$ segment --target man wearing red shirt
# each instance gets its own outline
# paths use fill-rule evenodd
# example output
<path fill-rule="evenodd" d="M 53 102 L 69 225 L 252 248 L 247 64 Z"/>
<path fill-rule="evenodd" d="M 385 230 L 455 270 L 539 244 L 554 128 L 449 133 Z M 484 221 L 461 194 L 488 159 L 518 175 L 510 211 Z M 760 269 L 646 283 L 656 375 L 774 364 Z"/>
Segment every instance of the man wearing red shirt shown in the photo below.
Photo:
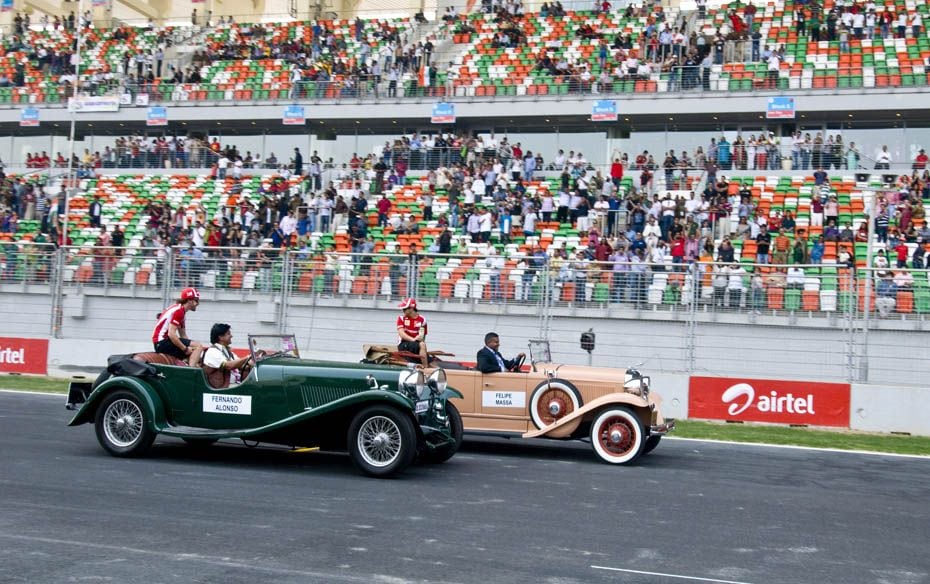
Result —
<path fill-rule="evenodd" d="M 181 293 L 179 301 L 165 310 L 159 317 L 153 332 L 152 340 L 155 352 L 169 355 L 183 361 L 188 360 L 192 366 L 198 361 L 203 348 L 201 344 L 193 342 L 187 337 L 185 320 L 187 311 L 194 312 L 199 304 L 200 293 L 194 288 L 185 288 Z"/>
<path fill-rule="evenodd" d="M 388 220 L 388 214 L 392 205 L 386 194 L 383 194 L 381 199 L 377 202 L 378 218 L 378 225 L 383 228 L 387 226 Z"/>
<path fill-rule="evenodd" d="M 920 149 L 918 154 L 915 158 L 913 168 L 918 170 L 922 170 L 926 169 L 929 160 L 927 155 L 924 149 Z"/>
<path fill-rule="evenodd" d="M 619 187 L 622 181 L 623 175 L 623 166 L 620 158 L 614 158 L 610 170 L 610 176 L 613 183 L 615 187 Z"/>
<path fill-rule="evenodd" d="M 904 239 L 901 239 L 898 244 L 894 249 L 897 255 L 897 260 L 896 267 L 900 269 L 901 268 L 907 268 L 907 260 L 909 253 L 909 251 Z"/>
<path fill-rule="evenodd" d="M 416 301 L 412 298 L 408 298 L 399 305 L 403 312 L 397 319 L 397 328 L 399 339 L 398 350 L 418 354 L 424 367 L 428 366 L 428 354 L 425 339 L 428 329 L 425 319 L 418 313 Z"/>

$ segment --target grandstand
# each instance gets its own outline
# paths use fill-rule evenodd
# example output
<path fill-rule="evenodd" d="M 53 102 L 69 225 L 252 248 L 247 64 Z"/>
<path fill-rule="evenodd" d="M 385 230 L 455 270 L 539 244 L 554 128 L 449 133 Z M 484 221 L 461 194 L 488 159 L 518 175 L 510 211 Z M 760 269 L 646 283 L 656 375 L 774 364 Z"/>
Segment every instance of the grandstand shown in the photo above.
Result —
<path fill-rule="evenodd" d="M 930 144 L 923 95 L 930 49 L 922 3 L 888 0 L 875 13 L 902 15 L 908 26 L 847 31 L 844 23 L 853 8 L 778 0 L 759 4 L 751 19 L 743 4 L 711 5 L 703 15 L 688 5 L 620 7 L 611 11 L 494 13 L 477 10 L 444 19 L 348 14 L 278 20 L 259 13 L 218 22 L 182 23 L 176 14 L 153 25 L 31 26 L 4 38 L 0 75 L 0 121 L 13 137 L 0 142 L 7 173 L 1 241 L 7 253 L 6 276 L 23 280 L 27 256 L 8 251 L 67 235 L 74 250 L 63 259 L 63 280 L 90 286 L 159 286 L 190 241 L 195 223 L 224 234 L 248 212 L 259 217 L 257 225 L 245 224 L 219 251 L 206 244 L 207 257 L 224 259 L 195 274 L 198 285 L 215 288 L 293 290 L 305 294 L 398 295 L 400 288 L 426 297 L 481 301 L 587 303 L 628 302 L 679 311 L 697 302 L 715 309 L 827 312 L 848 311 L 872 280 L 873 257 L 891 257 L 914 278 L 896 283 L 895 310 L 905 316 L 930 313 L 922 250 L 927 243 L 923 203 L 930 190 L 917 157 Z M 665 192 L 672 194 L 674 226 L 695 218 L 687 253 L 681 254 L 668 232 L 650 238 L 642 260 L 633 260 L 635 206 L 655 207 L 661 220 Z M 612 206 L 596 208 L 601 186 L 587 188 L 592 208 L 587 219 L 542 217 L 544 199 L 611 175 L 613 160 L 623 158 L 623 177 L 604 192 Z M 794 131 L 842 135 L 859 144 L 851 167 L 846 146 L 824 178 L 793 159 L 797 147 L 820 151 L 819 143 L 793 144 Z M 476 193 L 471 190 L 500 157 L 508 161 L 493 173 L 510 176 L 512 151 L 494 140 L 495 133 L 519 138 L 546 160 L 537 169 L 515 166 L 520 177 Z M 24 164 L 27 155 L 56 151 L 54 134 L 75 120 L 78 178 L 64 177 L 65 169 Z M 756 233 L 763 222 L 776 234 L 786 216 L 790 261 L 806 272 L 799 288 L 785 285 L 786 266 L 774 268 Z M 63 106 L 76 84 L 69 60 L 79 32 L 82 39 L 77 85 L 84 94 L 118 96 L 120 112 L 69 113 Z M 300 146 L 305 157 L 300 168 L 239 168 L 242 179 L 223 176 L 245 149 L 285 152 Z M 175 153 L 187 143 L 172 139 L 145 150 L 154 137 L 215 138 L 224 144 L 197 169 L 184 168 L 189 159 Z M 757 134 L 771 164 L 736 163 L 708 142 L 728 135 L 738 155 L 746 134 Z M 98 263 L 101 227 L 110 234 L 119 226 L 127 252 Z M 799 106 L 789 119 L 766 119 L 765 100 L 791 94 Z M 593 100 L 616 99 L 621 112 L 614 123 L 591 122 Z M 439 99 L 457 104 L 454 126 L 430 124 L 431 107 Z M 399 278 L 390 267 L 413 248 L 425 255 L 415 273 Z M 295 237 L 271 237 L 289 208 L 306 223 Z M 481 208 L 495 218 L 489 237 L 469 232 L 468 217 Z M 357 225 L 350 225 L 337 203 L 349 204 L 361 191 L 369 201 Z M 554 165 L 555 149 L 584 149 L 591 161 Z M 169 112 L 163 128 L 146 125 L 147 106 L 165 104 Z M 283 105 L 305 105 L 306 122 L 283 126 Z M 21 107 L 39 107 L 39 127 L 20 125 Z M 559 271 L 580 251 L 588 264 L 567 278 Z M 649 268 L 631 281 L 616 266 L 640 261 Z M 644 149 L 654 153 L 657 166 L 646 171 L 633 160 Z M 275 253 L 283 246 L 302 259 L 286 270 Z M 661 160 L 670 149 L 694 156 L 669 168 Z M 98 153 L 123 147 L 113 160 L 147 161 L 130 170 Z M 392 210 L 382 219 L 375 205 L 383 187 Z M 436 257 L 439 237 L 449 228 L 448 257 Z M 722 269 L 731 284 L 718 300 L 715 283 Z M 526 212 L 536 205 L 535 228 L 524 234 Z M 544 268 L 530 263 L 537 246 L 546 253 Z M 707 207 L 684 210 L 692 191 Z M 836 224 L 827 226 L 821 206 L 829 201 Z M 113 136 L 146 136 L 119 147 Z M 608 240 L 610 253 L 594 253 L 601 239 Z M 734 249 L 722 267 L 724 239 Z M 317 149 L 330 168 L 308 158 Z M 881 226 L 871 210 L 887 209 Z M 68 201 L 66 212 L 60 190 L 74 190 Z M 741 217 L 756 225 L 740 233 Z M 271 278 L 263 271 L 266 260 L 275 266 Z M 811 31 L 815 19 L 824 27 L 823 35 Z M 431 145 L 414 145 L 425 132 Z M 385 140 L 401 146 L 382 152 Z M 99 202 L 100 218 L 89 214 Z"/>

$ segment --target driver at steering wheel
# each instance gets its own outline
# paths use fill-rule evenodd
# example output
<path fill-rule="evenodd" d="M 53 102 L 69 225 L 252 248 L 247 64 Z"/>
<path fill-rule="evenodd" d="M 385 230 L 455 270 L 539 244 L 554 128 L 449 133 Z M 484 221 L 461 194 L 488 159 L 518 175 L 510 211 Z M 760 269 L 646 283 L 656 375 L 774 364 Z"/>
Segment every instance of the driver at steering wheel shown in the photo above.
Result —
<path fill-rule="evenodd" d="M 477 352 L 477 369 L 483 373 L 506 372 L 518 372 L 525 358 L 525 353 L 520 353 L 513 359 L 507 360 L 499 353 L 500 341 L 498 334 L 494 332 L 490 332 L 485 335 L 485 346 Z"/>

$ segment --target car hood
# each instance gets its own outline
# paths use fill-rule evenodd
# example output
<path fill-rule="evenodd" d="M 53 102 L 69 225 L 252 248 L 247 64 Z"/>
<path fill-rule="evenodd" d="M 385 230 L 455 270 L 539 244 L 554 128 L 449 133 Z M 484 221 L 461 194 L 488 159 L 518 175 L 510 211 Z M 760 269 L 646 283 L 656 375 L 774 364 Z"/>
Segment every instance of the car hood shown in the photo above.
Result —
<path fill-rule="evenodd" d="M 554 377 L 571 380 L 575 379 L 589 381 L 616 382 L 623 383 L 627 370 L 623 368 L 610 368 L 587 366 L 553 363 L 536 363 L 535 367 L 537 372 L 553 372 Z"/>

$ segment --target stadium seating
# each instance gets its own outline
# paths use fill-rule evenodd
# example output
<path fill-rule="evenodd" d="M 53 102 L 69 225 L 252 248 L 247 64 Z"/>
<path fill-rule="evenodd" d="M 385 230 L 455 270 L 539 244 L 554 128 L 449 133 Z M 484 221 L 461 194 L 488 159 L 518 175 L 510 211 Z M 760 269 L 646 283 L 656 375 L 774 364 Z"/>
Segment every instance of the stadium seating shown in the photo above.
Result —
<path fill-rule="evenodd" d="M 536 14 L 527 15 L 521 22 L 521 29 L 527 41 L 515 48 L 493 48 L 491 42 L 499 27 L 494 22 L 494 15 L 479 14 L 470 16 L 468 22 L 477 32 L 466 35 L 457 35 L 454 41 L 470 45 L 464 55 L 456 59 L 449 73 L 456 95 L 524 95 L 567 94 L 571 84 L 564 78 L 536 69 L 537 60 L 548 50 L 555 59 L 565 57 L 578 63 L 587 63 L 591 72 L 599 72 L 597 49 L 599 40 L 577 38 L 577 29 L 584 24 L 591 25 L 597 32 L 606 34 L 611 40 L 615 34 L 630 34 L 635 44 L 648 24 L 645 17 L 626 18 L 616 13 L 594 15 L 586 12 L 570 12 L 564 17 L 543 17 Z M 618 81 L 613 90 L 629 92 L 656 91 L 659 84 L 653 81 L 623 82 Z"/>
<path fill-rule="evenodd" d="M 858 88 L 885 87 L 910 87 L 926 85 L 928 80 L 926 66 L 930 51 L 930 41 L 925 28 L 917 38 L 913 38 L 909 26 L 906 38 L 895 38 L 893 33 L 883 40 L 877 32 L 874 39 L 855 39 L 850 31 L 849 53 L 842 53 L 839 40 L 827 41 L 825 29 L 820 42 L 813 42 L 805 35 L 799 35 L 795 20 L 795 10 L 802 5 L 788 0 L 761 5 L 754 19 L 754 26 L 762 35 L 762 44 L 774 49 L 785 47 L 785 58 L 780 70 L 778 89 Z M 744 91 L 766 87 L 767 65 L 763 63 L 751 63 L 749 42 L 742 45 L 744 53 L 728 64 L 714 66 L 711 81 L 711 90 Z M 711 38 L 719 28 L 725 35 L 730 29 L 726 16 L 731 8 L 742 14 L 742 7 L 738 4 L 723 4 L 718 8 L 708 10 L 706 19 L 697 23 L 700 31 Z M 903 11 L 909 15 L 918 10 L 927 20 L 930 10 L 926 3 L 891 0 L 879 4 L 877 11 L 891 10 L 896 14 Z M 829 11 L 835 2 L 826 2 L 823 7 Z"/>

